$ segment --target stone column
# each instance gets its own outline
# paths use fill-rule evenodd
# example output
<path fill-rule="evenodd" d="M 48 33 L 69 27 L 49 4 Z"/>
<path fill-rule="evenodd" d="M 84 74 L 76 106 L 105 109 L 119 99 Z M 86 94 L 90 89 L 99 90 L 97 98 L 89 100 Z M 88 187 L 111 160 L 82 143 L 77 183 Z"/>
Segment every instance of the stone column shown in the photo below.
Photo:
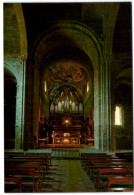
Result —
<path fill-rule="evenodd" d="M 28 57 L 26 72 L 26 88 L 25 105 L 25 122 L 24 135 L 24 139 L 23 146 L 24 150 L 29 150 L 27 149 L 33 148 L 33 135 L 34 137 L 33 132 L 33 97 L 34 99 L 33 94 L 33 68 L 34 70 L 32 59 L 29 59 Z"/>
<path fill-rule="evenodd" d="M 94 73 L 94 141 L 95 139 L 94 143 L 94 147 L 97 149 L 101 148 L 100 147 L 100 139 L 99 134 L 100 136 L 100 95 L 101 97 L 100 88 L 101 90 L 100 80 L 101 76 L 100 78 L 100 72 L 101 74 L 99 67 L 98 68 Z"/>
<path fill-rule="evenodd" d="M 34 74 L 33 79 L 33 91 L 32 95 L 33 103 L 33 128 L 34 142 L 33 144 L 35 149 L 37 147 L 39 134 L 39 129 L 40 113 L 40 76 L 39 72 L 40 73 L 38 68 L 36 67 L 39 67 L 34 64 L 34 68 L 33 73 Z"/>
<path fill-rule="evenodd" d="M 19 60 L 22 65 L 22 67 L 20 66 L 21 67 L 20 70 L 20 75 L 17 79 L 17 87 L 16 104 L 16 117 L 15 134 L 15 149 L 22 149 L 23 147 L 23 142 L 24 126 L 24 118 L 25 102 L 25 80 L 26 70 L 26 66 L 27 54 L 22 54 L 24 55 L 19 56 Z"/>
<path fill-rule="evenodd" d="M 100 135 L 99 133 L 100 139 L 100 145 L 99 149 L 103 151 L 109 151 L 110 139 L 110 135 L 111 129 L 110 131 L 111 125 L 110 126 L 111 120 L 111 112 L 110 107 L 111 109 L 110 96 L 110 61 L 106 59 L 104 59 L 102 69 L 99 71 L 101 71 L 101 75 L 100 79 L 101 83 L 100 100 Z"/>
<path fill-rule="evenodd" d="M 22 84 L 21 82 L 19 86 L 17 83 L 16 89 L 17 87 L 16 91 L 16 95 L 17 93 L 16 98 L 16 114 L 15 129 L 15 149 L 17 150 L 22 148 L 22 122 L 23 124 L 22 117 Z"/>
<path fill-rule="evenodd" d="M 112 97 L 111 100 L 111 151 L 114 152 L 116 151 L 116 131 L 114 123 L 115 125 L 115 100 L 113 94 L 110 96 Z"/>

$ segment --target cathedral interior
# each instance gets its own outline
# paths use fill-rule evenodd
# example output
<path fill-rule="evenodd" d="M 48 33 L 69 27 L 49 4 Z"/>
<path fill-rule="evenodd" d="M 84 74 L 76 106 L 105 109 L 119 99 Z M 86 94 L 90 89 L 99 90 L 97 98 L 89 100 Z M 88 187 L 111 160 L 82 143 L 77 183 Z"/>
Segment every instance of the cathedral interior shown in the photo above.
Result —
<path fill-rule="evenodd" d="M 65 3 L 61 3 L 3 3 L 4 45 L 4 144 L 5 168 L 5 187 L 7 182 L 6 192 L 11 190 L 16 192 L 17 188 L 10 184 L 11 181 L 18 184 L 18 180 L 16 181 L 18 171 L 15 158 L 23 158 L 41 159 L 45 158 L 46 168 L 47 173 L 35 188 L 29 184 L 28 187 L 23 187 L 23 181 L 21 188 L 19 183 L 19 191 L 26 192 L 34 191 L 39 192 L 94 192 L 99 190 L 98 183 L 98 179 L 96 186 L 85 169 L 89 166 L 86 160 L 94 155 L 111 155 L 111 161 L 117 157 L 121 160 L 122 158 L 126 160 L 128 168 L 132 170 L 133 148 L 133 119 L 132 114 L 133 110 L 132 93 L 132 2 L 113 2 Z M 53 182 L 52 178 L 58 178 L 56 183 Z M 53 176 L 52 172 L 56 169 L 57 172 Z M 131 172 L 128 180 L 133 177 Z M 105 186 L 100 191 L 106 191 Z M 48 168 L 49 160 L 52 160 Z M 12 158 L 12 168 L 10 163 Z M 15 172 L 11 174 L 11 169 Z M 66 171 L 62 176 L 62 171 Z M 85 157 L 84 154 L 89 155 Z M 102 158 L 98 156 L 97 159 Z"/>

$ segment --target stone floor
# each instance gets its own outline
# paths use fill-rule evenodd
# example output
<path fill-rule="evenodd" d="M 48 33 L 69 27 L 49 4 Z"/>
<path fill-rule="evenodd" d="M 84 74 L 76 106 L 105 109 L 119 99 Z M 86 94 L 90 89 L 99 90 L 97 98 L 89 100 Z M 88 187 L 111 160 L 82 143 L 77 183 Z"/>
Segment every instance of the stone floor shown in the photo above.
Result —
<path fill-rule="evenodd" d="M 58 160 L 52 160 L 52 166 L 50 167 L 48 175 L 46 175 L 40 187 L 40 189 L 38 189 L 38 192 L 95 192 L 96 190 L 92 182 L 86 172 L 82 168 L 80 160 L 69 160 L 71 159 L 65 160 L 61 160 L 56 159 Z"/>

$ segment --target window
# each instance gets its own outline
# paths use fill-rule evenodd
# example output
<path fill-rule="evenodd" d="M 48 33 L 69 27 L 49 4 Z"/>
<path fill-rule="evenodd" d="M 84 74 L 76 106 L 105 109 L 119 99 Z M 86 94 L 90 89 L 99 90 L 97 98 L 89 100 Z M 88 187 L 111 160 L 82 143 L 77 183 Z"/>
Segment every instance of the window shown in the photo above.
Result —
<path fill-rule="evenodd" d="M 116 105 L 115 110 L 115 125 L 123 126 L 124 124 L 124 113 L 123 109 L 121 105 Z"/>
<path fill-rule="evenodd" d="M 46 93 L 47 89 L 47 83 L 48 82 L 44 81 L 44 90 Z"/>
<path fill-rule="evenodd" d="M 87 83 L 87 94 L 89 91 L 89 80 Z"/>

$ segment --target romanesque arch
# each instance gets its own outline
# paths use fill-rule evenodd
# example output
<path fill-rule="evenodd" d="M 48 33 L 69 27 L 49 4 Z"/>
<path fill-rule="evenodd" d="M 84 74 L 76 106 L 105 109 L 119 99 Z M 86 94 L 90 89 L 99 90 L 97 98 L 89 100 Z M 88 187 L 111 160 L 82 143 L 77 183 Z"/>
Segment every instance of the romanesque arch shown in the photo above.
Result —
<path fill-rule="evenodd" d="M 4 46 L 5 44 L 4 51 L 4 67 L 10 71 L 15 76 L 16 80 L 16 104 L 15 135 L 15 149 L 18 149 L 23 148 L 24 119 L 25 95 L 25 78 L 26 68 L 27 48 L 27 44 L 26 31 L 23 13 L 22 9 L 21 4 L 8 4 L 8 3 L 4 5 L 4 34 L 5 38 L 4 39 Z"/>
<path fill-rule="evenodd" d="M 35 74 L 39 76 L 40 69 L 43 65 L 45 66 L 47 65 L 42 63 L 44 63 L 44 58 L 48 58 L 47 57 L 52 50 L 65 46 L 63 47 L 75 47 L 82 51 L 88 56 L 92 63 L 93 67 L 94 75 L 93 74 L 94 89 L 94 126 L 95 132 L 94 130 L 95 142 L 95 148 L 100 148 L 100 141 L 99 134 L 101 138 L 102 131 L 101 133 L 100 128 L 104 128 L 100 125 L 101 120 L 100 117 L 100 103 L 101 99 L 100 97 L 101 95 L 100 88 L 102 77 L 102 75 L 99 75 L 99 70 L 101 69 L 103 61 L 102 54 L 101 44 L 98 38 L 94 32 L 90 29 L 83 25 L 82 24 L 71 21 L 67 23 L 60 23 L 60 22 L 56 24 L 50 29 L 46 32 L 42 34 L 36 42 L 33 48 L 32 53 L 32 63 L 36 68 Z M 39 82 L 38 84 L 38 90 L 39 88 Z M 40 97 L 36 97 L 37 100 Z M 38 113 L 36 117 L 37 119 L 38 117 Z M 37 94 L 34 95 L 37 96 Z M 38 69 L 38 74 L 37 72 Z M 37 81 L 36 84 L 37 85 Z M 36 87 L 37 90 L 37 86 Z"/>

